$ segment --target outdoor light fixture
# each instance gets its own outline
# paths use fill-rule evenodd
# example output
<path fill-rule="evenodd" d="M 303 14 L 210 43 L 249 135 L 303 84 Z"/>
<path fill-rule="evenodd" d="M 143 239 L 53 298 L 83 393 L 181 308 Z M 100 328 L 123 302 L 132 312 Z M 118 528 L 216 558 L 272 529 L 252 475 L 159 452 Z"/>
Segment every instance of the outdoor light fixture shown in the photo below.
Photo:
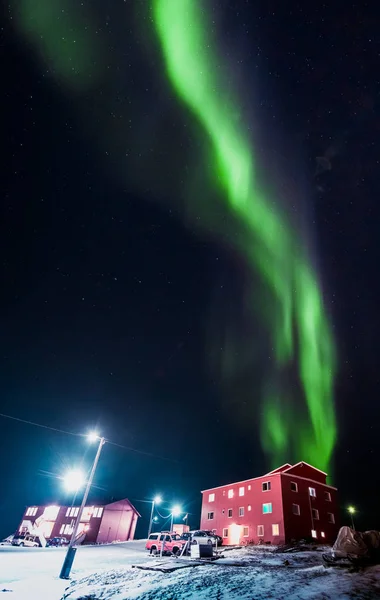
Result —
<path fill-rule="evenodd" d="M 154 511 L 154 507 L 156 504 L 160 504 L 162 501 L 162 497 L 159 495 L 157 495 L 153 498 L 152 503 L 151 512 L 150 516 L 148 532 L 148 538 L 149 538 L 152 528 L 153 521 L 157 521 L 157 517 L 153 518 Z"/>
<path fill-rule="evenodd" d="M 178 505 L 174 505 L 171 512 L 171 526 L 170 531 L 172 531 L 173 530 L 174 518 L 180 515 L 182 511 L 181 507 Z"/>
<path fill-rule="evenodd" d="M 63 478 L 62 477 L 65 489 L 69 492 L 77 492 L 80 488 L 84 486 L 86 482 L 85 474 L 80 470 L 71 470 Z"/>
<path fill-rule="evenodd" d="M 80 507 L 76 518 L 65 558 L 61 569 L 60 576 L 61 579 L 69 579 L 72 566 L 77 548 L 75 546 L 78 540 L 78 533 L 81 521 L 95 473 L 102 449 L 103 446 L 106 442 L 105 437 L 100 437 L 97 433 L 93 432 L 87 436 L 90 441 L 98 441 L 99 443 L 90 474 L 87 480 L 85 489 Z M 75 479 L 77 485 L 79 481 L 77 475 Z"/>
<path fill-rule="evenodd" d="M 176 505 L 172 508 L 172 515 L 175 516 L 175 517 L 180 515 L 182 511 L 180 506 Z"/>
<path fill-rule="evenodd" d="M 356 513 L 356 509 L 352 505 L 347 508 L 349 509 L 347 509 L 351 517 L 352 529 L 355 530 L 355 527 L 353 515 Z"/>
<path fill-rule="evenodd" d="M 87 436 L 88 441 L 91 443 L 93 443 L 99 440 L 100 438 L 99 433 L 95 431 L 91 431 Z"/>

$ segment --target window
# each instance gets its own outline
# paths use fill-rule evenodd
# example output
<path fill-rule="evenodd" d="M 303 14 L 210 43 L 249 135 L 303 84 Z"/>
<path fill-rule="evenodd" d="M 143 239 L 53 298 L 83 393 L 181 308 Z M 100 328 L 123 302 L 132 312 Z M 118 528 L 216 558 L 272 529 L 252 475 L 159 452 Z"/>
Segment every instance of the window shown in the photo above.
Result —
<path fill-rule="evenodd" d="M 319 520 L 319 511 L 316 509 L 312 509 L 312 516 L 314 520 Z"/>
<path fill-rule="evenodd" d="M 335 519 L 334 514 L 330 513 L 327 513 L 328 518 L 328 522 L 333 524 L 335 523 Z"/>
<path fill-rule="evenodd" d="M 264 526 L 262 525 L 258 525 L 257 528 L 257 536 L 259 537 L 263 537 L 264 535 Z"/>
<path fill-rule="evenodd" d="M 248 505 L 248 511 L 250 512 L 252 507 L 250 506 L 252 505 Z"/>
<path fill-rule="evenodd" d="M 298 484 L 295 482 L 290 482 L 290 487 L 291 491 L 296 492 L 298 492 Z"/>
<path fill-rule="evenodd" d="M 248 485 L 248 491 L 251 491 L 251 485 Z"/>
<path fill-rule="evenodd" d="M 263 492 L 270 491 L 271 489 L 271 482 L 269 481 L 267 482 L 263 482 L 262 485 L 262 490 Z"/>
<path fill-rule="evenodd" d="M 321 531 L 321 537 L 324 538 L 325 538 L 325 533 Z"/>
<path fill-rule="evenodd" d="M 209 496 L 208 500 L 210 501 L 208 502 L 214 502 L 215 500 L 215 493 L 210 493 Z"/>
<path fill-rule="evenodd" d="M 249 535 L 249 527 L 243 527 L 243 537 L 248 537 Z"/>
<path fill-rule="evenodd" d="M 293 504 L 292 507 L 292 513 L 295 515 L 299 516 L 300 514 L 300 506 L 297 504 Z"/>
<path fill-rule="evenodd" d="M 228 518 L 232 518 L 232 511 L 233 513 L 232 509 L 233 508 L 229 509 L 228 510 Z"/>
<path fill-rule="evenodd" d="M 244 487 L 240 487 L 239 490 L 239 494 L 240 498 L 242 496 L 244 496 L 245 490 L 245 488 Z"/>
<path fill-rule="evenodd" d="M 330 492 L 325 491 L 324 493 L 325 497 L 325 500 L 329 502 L 331 502 L 331 496 Z"/>
<path fill-rule="evenodd" d="M 244 507 L 239 507 L 239 517 L 243 517 L 244 515 Z"/>
<path fill-rule="evenodd" d="M 262 506 L 262 510 L 263 514 L 267 514 L 272 513 L 272 503 L 264 503 Z"/>
<path fill-rule="evenodd" d="M 150 534 L 149 539 L 150 540 L 158 540 L 158 536 L 159 538 L 158 534 Z"/>
<path fill-rule="evenodd" d="M 315 488 L 313 488 L 309 487 L 309 495 L 312 497 L 316 497 L 316 492 Z"/>
<path fill-rule="evenodd" d="M 228 528 L 224 528 L 223 531 L 223 538 L 228 538 Z"/>
<path fill-rule="evenodd" d="M 66 512 L 66 516 L 73 517 L 77 517 L 79 512 L 79 507 L 70 507 Z"/>
<path fill-rule="evenodd" d="M 95 507 L 93 513 L 93 517 L 98 518 L 100 518 L 102 515 L 103 511 L 103 507 Z"/>
<path fill-rule="evenodd" d="M 65 525 L 62 525 L 59 532 L 60 534 L 60 535 L 64 533 L 64 531 Z"/>
<path fill-rule="evenodd" d="M 223 492 L 223 496 L 225 496 L 226 491 L 224 489 Z"/>
<path fill-rule="evenodd" d="M 73 531 L 73 527 L 71 525 L 67 524 L 65 526 L 64 524 L 63 534 L 67 535 L 71 535 Z"/>
<path fill-rule="evenodd" d="M 317 531 L 315 530 L 311 530 L 311 534 L 313 538 L 317 538 Z"/>
<path fill-rule="evenodd" d="M 233 489 L 229 489 L 231 490 L 228 490 L 228 498 L 233 498 L 234 494 L 234 493 Z"/>
<path fill-rule="evenodd" d="M 214 518 L 214 512 L 209 512 L 207 516 L 208 521 L 209 520 L 213 520 Z"/>
<path fill-rule="evenodd" d="M 37 513 L 38 507 L 28 507 L 27 511 L 26 512 L 26 516 L 35 516 Z"/>
<path fill-rule="evenodd" d="M 275 536 L 279 536 L 279 525 L 277 524 L 272 524 L 272 535 Z"/>
<path fill-rule="evenodd" d="M 71 508 L 69 508 L 71 507 L 67 508 L 65 515 L 66 517 L 70 516 L 70 512 Z"/>

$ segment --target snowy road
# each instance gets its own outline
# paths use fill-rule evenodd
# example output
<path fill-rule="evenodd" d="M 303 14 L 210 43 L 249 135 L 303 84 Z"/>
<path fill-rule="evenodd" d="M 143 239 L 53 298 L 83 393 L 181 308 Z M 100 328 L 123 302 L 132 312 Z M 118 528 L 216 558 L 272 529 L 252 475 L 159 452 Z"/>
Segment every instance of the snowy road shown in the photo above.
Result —
<path fill-rule="evenodd" d="M 12 590 L 12 600 L 35 598 L 42 600 L 59 600 L 68 583 L 59 579 L 59 574 L 66 551 L 64 548 L 21 548 L 9 546 L 0 546 L 0 590 Z M 95 572 L 99 573 L 113 569 L 129 566 L 136 562 L 142 563 L 149 560 L 145 547 L 145 540 L 102 546 L 90 546 L 78 548 L 72 571 L 72 578 L 77 579 Z"/>

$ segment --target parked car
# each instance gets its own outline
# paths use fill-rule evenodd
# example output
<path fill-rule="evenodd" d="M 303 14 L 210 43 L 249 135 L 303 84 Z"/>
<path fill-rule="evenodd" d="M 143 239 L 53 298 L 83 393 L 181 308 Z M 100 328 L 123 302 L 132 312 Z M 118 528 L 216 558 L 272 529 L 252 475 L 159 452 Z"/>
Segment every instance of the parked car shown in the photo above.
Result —
<path fill-rule="evenodd" d="M 163 554 L 170 554 L 179 555 L 183 547 L 187 542 L 181 538 L 181 536 L 175 533 L 165 532 L 160 533 L 154 533 L 150 534 L 146 544 L 146 549 L 149 550 L 150 554 L 155 555 L 161 553 L 161 548 L 163 543 Z"/>
<path fill-rule="evenodd" d="M 15 536 L 11 535 L 4 539 L 0 542 L 0 545 L 11 545 L 14 537 Z"/>
<path fill-rule="evenodd" d="M 215 538 L 217 542 L 218 547 L 222 545 L 223 543 L 223 538 L 215 533 L 214 531 L 206 530 L 204 531 L 210 536 Z"/>
<path fill-rule="evenodd" d="M 212 533 L 210 534 L 204 530 L 198 530 L 190 532 L 191 536 L 191 543 L 193 544 L 197 544 L 201 545 L 203 544 L 216 545 L 217 541 L 216 536 Z"/>
<path fill-rule="evenodd" d="M 54 537 L 47 541 L 47 546 L 52 547 L 59 547 L 66 546 L 70 543 L 69 542 L 65 537 Z"/>
<path fill-rule="evenodd" d="M 25 547 L 40 547 L 40 544 L 37 536 L 33 536 L 28 534 L 24 536 L 15 536 L 12 541 L 12 545 L 14 546 Z"/>

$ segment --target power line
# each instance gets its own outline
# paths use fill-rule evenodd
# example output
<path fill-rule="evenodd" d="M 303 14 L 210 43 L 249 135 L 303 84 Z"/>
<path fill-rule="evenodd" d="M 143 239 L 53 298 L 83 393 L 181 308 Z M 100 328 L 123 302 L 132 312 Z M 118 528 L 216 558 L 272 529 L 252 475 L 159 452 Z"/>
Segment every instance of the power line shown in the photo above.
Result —
<path fill-rule="evenodd" d="M 24 419 L 10 415 L 2 413 L 0 413 L 0 417 L 12 420 L 26 424 L 61 433 L 78 437 L 87 437 L 86 434 L 69 431 L 34 422 L 29 420 Z M 117 443 L 107 439 L 105 439 L 106 443 L 123 449 L 143 455 L 162 460 L 172 462 L 178 463 L 178 461 L 172 458 L 165 457 L 155 454 L 140 450 Z"/>

